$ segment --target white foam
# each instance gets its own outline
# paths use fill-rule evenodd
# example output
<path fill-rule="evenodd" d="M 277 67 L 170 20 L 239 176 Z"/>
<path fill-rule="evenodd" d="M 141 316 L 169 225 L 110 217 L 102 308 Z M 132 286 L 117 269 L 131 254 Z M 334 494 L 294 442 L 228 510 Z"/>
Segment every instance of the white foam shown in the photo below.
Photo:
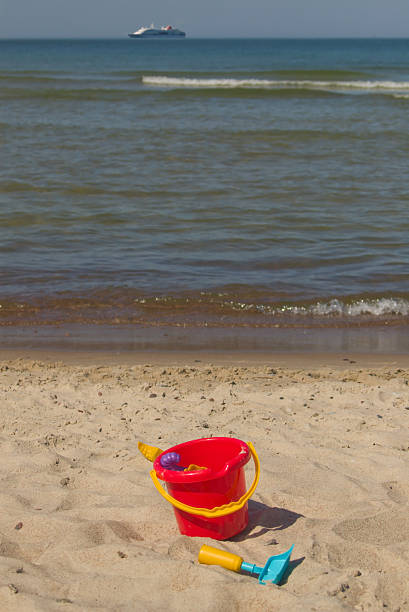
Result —
<path fill-rule="evenodd" d="M 307 306 L 300 306 L 288 304 L 283 306 L 265 305 L 237 302 L 230 301 L 225 303 L 234 310 L 262 312 L 265 315 L 280 315 L 332 317 L 336 316 L 351 317 L 358 317 L 363 315 L 375 317 L 396 316 L 409 316 L 409 302 L 400 298 L 381 298 L 376 300 L 360 300 L 350 303 L 346 303 L 341 300 L 335 299 L 325 302 L 320 302 Z"/>
<path fill-rule="evenodd" d="M 302 311 L 306 314 L 311 314 L 320 316 L 337 315 L 341 315 L 351 317 L 355 317 L 365 315 L 379 316 L 396 315 L 406 316 L 409 315 L 409 302 L 403 299 L 389 298 L 383 298 L 376 300 L 361 300 L 348 304 L 336 299 L 323 303 L 319 302 Z M 301 312 L 296 313 L 301 315 Z"/>
<path fill-rule="evenodd" d="M 281 89 L 285 88 L 302 89 L 340 90 L 375 91 L 409 91 L 409 82 L 405 81 L 327 81 L 301 80 L 279 80 L 257 79 L 245 79 L 223 78 L 219 79 L 211 78 L 190 78 L 159 76 L 143 76 L 141 81 L 145 84 L 166 87 L 209 88 L 221 88 L 225 89 L 244 88 L 258 88 Z"/>

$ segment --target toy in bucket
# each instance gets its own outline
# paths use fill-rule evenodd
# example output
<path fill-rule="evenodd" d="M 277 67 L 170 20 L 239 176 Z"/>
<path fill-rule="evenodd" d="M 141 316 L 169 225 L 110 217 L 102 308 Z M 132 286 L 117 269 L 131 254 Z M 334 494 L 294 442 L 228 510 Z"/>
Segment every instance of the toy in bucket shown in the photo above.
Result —
<path fill-rule="evenodd" d="M 138 448 L 149 461 L 153 461 L 154 467 L 150 474 L 156 488 L 163 497 L 173 505 L 176 518 L 181 534 L 191 536 L 208 537 L 219 540 L 225 540 L 242 531 L 248 525 L 248 500 L 254 492 L 259 481 L 260 469 L 259 461 L 253 445 L 235 438 L 215 437 L 195 440 L 177 445 L 165 451 L 139 442 Z M 247 493 L 246 487 L 244 467 L 252 456 L 255 464 L 255 478 Z M 167 493 L 161 485 L 159 479 L 167 483 Z"/>

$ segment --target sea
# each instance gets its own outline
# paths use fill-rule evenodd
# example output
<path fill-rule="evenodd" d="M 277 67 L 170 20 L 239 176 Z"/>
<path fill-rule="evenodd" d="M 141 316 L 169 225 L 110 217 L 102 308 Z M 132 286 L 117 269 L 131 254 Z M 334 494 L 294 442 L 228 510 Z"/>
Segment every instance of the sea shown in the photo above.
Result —
<path fill-rule="evenodd" d="M 409 336 L 409 39 L 217 39 L 139 40 L 126 38 L 102 40 L 0 40 L 0 328 L 47 328 L 68 325 L 129 330 L 166 327 L 220 330 L 245 330 L 247 337 L 257 330 L 312 330 L 395 329 L 395 343 Z"/>

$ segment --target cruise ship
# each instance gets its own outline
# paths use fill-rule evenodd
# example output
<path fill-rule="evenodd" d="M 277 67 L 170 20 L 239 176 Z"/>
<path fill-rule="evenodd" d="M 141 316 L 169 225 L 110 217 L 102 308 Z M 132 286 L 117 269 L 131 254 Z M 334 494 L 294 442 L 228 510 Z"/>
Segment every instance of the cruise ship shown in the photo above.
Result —
<path fill-rule="evenodd" d="M 141 27 L 133 33 L 129 33 L 128 36 L 132 38 L 152 38 L 161 37 L 176 38 L 185 37 L 186 33 L 170 25 L 164 26 L 160 28 L 155 28 L 153 24 L 149 27 Z"/>

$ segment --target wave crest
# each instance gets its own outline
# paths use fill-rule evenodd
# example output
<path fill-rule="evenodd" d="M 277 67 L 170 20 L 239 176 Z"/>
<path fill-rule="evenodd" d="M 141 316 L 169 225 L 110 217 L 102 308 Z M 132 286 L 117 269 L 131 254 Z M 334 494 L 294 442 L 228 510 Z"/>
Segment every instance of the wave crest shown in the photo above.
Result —
<path fill-rule="evenodd" d="M 402 298 L 383 298 L 368 300 L 363 299 L 348 303 L 336 298 L 326 302 L 317 302 L 309 305 L 289 304 L 274 305 L 256 304 L 241 302 L 230 301 L 224 302 L 224 306 L 240 312 L 257 312 L 264 315 L 277 316 L 283 315 L 299 317 L 299 316 L 320 317 L 338 317 L 349 318 L 367 316 L 373 317 L 404 316 L 409 316 L 409 302 Z"/>
<path fill-rule="evenodd" d="M 328 301 L 317 301 L 311 304 L 293 303 L 289 302 L 283 303 L 256 303 L 249 301 L 229 298 L 228 294 L 221 293 L 216 295 L 203 292 L 200 297 L 186 297 L 160 296 L 149 298 L 138 298 L 134 301 L 140 306 L 152 309 L 167 309 L 172 310 L 177 306 L 178 310 L 187 309 L 193 311 L 197 310 L 204 311 L 208 310 L 214 313 L 239 313 L 251 315 L 259 315 L 278 318 L 337 318 L 348 319 L 362 317 L 368 317 L 372 319 L 394 317 L 409 316 L 409 301 L 403 298 L 391 297 L 364 299 L 357 299 L 353 301 L 344 301 L 338 298 L 334 298 Z"/>
<path fill-rule="evenodd" d="M 375 300 L 367 300 L 362 299 L 349 304 L 336 299 L 334 299 L 326 303 L 322 303 L 318 302 L 311 307 L 311 314 L 320 316 L 333 315 L 338 315 L 350 317 L 356 317 L 366 315 L 371 315 L 377 317 L 382 317 L 392 315 L 409 316 L 409 302 L 403 299 L 389 298 L 382 298 Z"/>
<path fill-rule="evenodd" d="M 383 91 L 409 91 L 409 81 L 382 81 L 378 80 L 372 81 L 367 80 L 345 81 L 340 80 L 336 81 L 304 80 L 276 80 L 251 78 L 247 79 L 223 78 L 192 78 L 160 76 L 142 76 L 142 84 L 167 87 L 208 88 L 218 88 L 227 89 L 244 88 L 293 89 L 332 90 Z"/>

